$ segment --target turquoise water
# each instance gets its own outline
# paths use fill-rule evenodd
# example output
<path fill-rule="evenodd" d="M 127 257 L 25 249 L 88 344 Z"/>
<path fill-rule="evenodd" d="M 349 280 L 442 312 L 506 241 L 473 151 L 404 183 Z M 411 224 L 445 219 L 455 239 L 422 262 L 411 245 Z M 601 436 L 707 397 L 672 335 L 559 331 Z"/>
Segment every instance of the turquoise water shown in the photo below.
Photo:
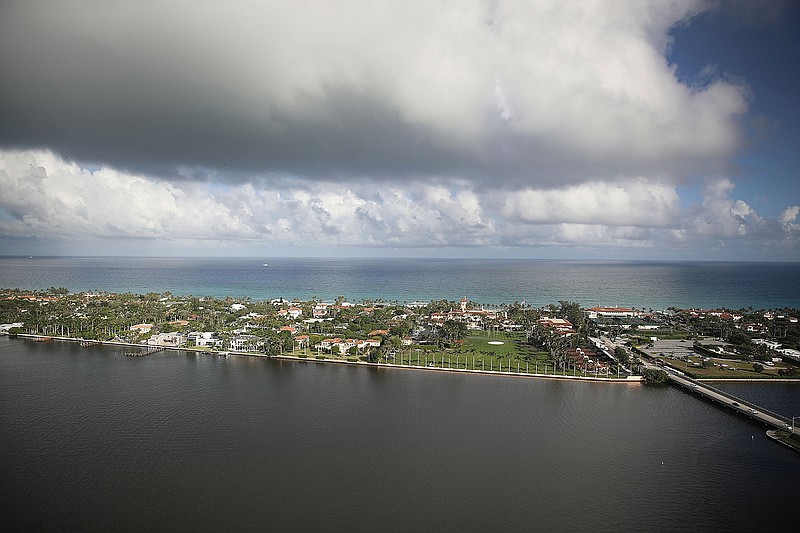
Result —
<path fill-rule="evenodd" d="M 612 305 L 659 309 L 670 307 L 800 308 L 800 263 L 633 262 L 629 261 L 602 262 L 463 259 L 315 259 L 265 258 L 0 258 L 0 288 L 44 289 L 63 286 L 74 292 L 92 290 L 141 293 L 169 291 L 178 295 L 251 297 L 255 299 L 288 298 L 333 300 L 340 294 L 354 302 L 370 299 L 404 302 L 467 298 L 483 304 L 522 302 L 535 306 L 554 304 L 561 300 L 576 301 L 585 306 Z"/>

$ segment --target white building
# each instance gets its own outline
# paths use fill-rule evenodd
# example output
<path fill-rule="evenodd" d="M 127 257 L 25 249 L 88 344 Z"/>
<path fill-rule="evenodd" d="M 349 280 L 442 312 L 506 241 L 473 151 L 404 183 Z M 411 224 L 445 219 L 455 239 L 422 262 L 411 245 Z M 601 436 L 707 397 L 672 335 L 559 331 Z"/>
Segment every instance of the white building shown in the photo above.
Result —
<path fill-rule="evenodd" d="M 154 335 L 147 341 L 147 344 L 151 346 L 176 347 L 182 346 L 186 342 L 186 338 L 181 332 L 171 332 L 169 333 L 162 333 Z"/>
<path fill-rule="evenodd" d="M 264 341 L 259 337 L 252 335 L 239 335 L 231 339 L 229 348 L 233 351 L 240 351 L 245 352 L 256 351 L 264 346 Z"/>
<path fill-rule="evenodd" d="M 640 311 L 632 308 L 612 307 L 598 307 L 590 308 L 585 311 L 588 318 L 592 319 L 603 318 L 626 318 L 637 317 L 641 315 Z"/>
<path fill-rule="evenodd" d="M 143 324 L 138 324 L 130 326 L 130 330 L 135 332 L 139 334 L 145 334 L 150 332 L 154 326 L 151 324 L 145 323 L 141 323 Z"/>
<path fill-rule="evenodd" d="M 222 339 L 219 339 L 216 332 L 192 332 L 187 335 L 187 339 L 194 342 L 196 347 L 211 347 L 220 346 L 222 343 Z"/>

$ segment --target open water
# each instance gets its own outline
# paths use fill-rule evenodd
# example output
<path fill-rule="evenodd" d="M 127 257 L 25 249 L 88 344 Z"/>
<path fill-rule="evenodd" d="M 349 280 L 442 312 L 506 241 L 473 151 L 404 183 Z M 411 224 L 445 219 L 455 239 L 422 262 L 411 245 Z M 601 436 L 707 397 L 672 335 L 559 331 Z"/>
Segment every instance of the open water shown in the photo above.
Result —
<path fill-rule="evenodd" d="M 767 439 L 765 428 L 670 386 L 570 382 L 282 361 L 251 357 L 220 357 L 168 351 L 142 358 L 124 358 L 121 349 L 0 337 L 0 525 L 4 530 L 123 531 L 787 531 L 797 524 L 797 491 L 800 484 L 800 455 Z M 767 384 L 748 389 L 755 394 L 775 386 L 771 408 L 787 414 L 800 414 L 800 389 L 794 384 Z"/>
<path fill-rule="evenodd" d="M 339 294 L 354 302 L 370 299 L 404 302 L 467 298 L 483 304 L 522 302 L 534 306 L 543 306 L 567 299 L 589 307 L 597 305 L 665 309 L 671 306 L 709 308 L 723 307 L 765 309 L 787 307 L 800 308 L 800 263 L 643 262 L 627 261 L 600 262 L 520 260 L 454 259 L 183 258 L 7 258 L 0 258 L 0 288 L 46 289 L 50 287 L 65 287 L 73 292 L 96 290 L 112 292 L 169 292 L 180 295 L 249 297 L 254 299 L 289 298 L 334 300 Z"/>
<path fill-rule="evenodd" d="M 0 526 L 5 530 L 265 531 L 439 531 L 774 531 L 795 529 L 800 455 L 767 439 L 763 427 L 671 387 L 648 387 L 636 384 L 581 383 L 318 364 L 166 352 L 142 358 L 125 358 L 120 349 L 55 342 L 43 343 L 0 337 Z M 219 296 L 375 299 L 403 301 L 468 298 L 483 303 L 523 302 L 537 306 L 568 299 L 587 305 L 632 305 L 642 307 L 800 307 L 798 264 L 577 262 L 461 260 L 0 258 L 0 287 L 34 289 L 63 286 L 72 291 L 152 292 Z M 800 385 L 771 383 L 719 385 L 786 416 L 800 415 Z"/>

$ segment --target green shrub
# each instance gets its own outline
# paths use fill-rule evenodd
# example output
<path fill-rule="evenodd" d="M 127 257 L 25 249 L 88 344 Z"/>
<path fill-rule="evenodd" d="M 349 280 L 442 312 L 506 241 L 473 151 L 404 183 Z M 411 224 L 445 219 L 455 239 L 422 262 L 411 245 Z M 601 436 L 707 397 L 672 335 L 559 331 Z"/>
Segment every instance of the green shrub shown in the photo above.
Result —
<path fill-rule="evenodd" d="M 647 383 L 664 383 L 668 378 L 667 372 L 660 369 L 656 369 L 646 368 L 642 371 L 642 375 Z"/>

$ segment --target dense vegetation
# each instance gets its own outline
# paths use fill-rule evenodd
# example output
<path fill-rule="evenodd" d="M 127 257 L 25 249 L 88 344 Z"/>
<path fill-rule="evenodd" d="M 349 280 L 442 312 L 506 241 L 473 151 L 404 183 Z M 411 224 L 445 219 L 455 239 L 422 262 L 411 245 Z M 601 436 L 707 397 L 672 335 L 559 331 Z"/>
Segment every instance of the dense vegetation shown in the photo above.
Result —
<path fill-rule="evenodd" d="M 22 323 L 15 331 L 40 335 L 142 343 L 154 335 L 175 332 L 213 332 L 222 349 L 242 334 L 254 339 L 248 350 L 268 354 L 290 353 L 360 359 L 375 362 L 430 363 L 458 368 L 521 369 L 569 374 L 621 375 L 640 370 L 640 359 L 656 334 L 659 338 L 696 339 L 693 349 L 710 372 L 718 346 L 700 340 L 708 333 L 724 336 L 729 356 L 747 363 L 751 372 L 793 377 L 799 373 L 794 366 L 765 368 L 777 355 L 774 344 L 795 348 L 800 337 L 796 309 L 701 312 L 673 309 L 663 313 L 641 313 L 635 318 L 590 319 L 577 302 L 563 301 L 537 309 L 518 303 L 485 308 L 474 302 L 439 300 L 423 305 L 409 306 L 395 302 L 365 301 L 351 305 L 343 295 L 327 305 L 316 299 L 308 301 L 262 300 L 177 296 L 168 292 L 139 294 L 86 293 L 72 294 L 65 288 L 53 287 L 44 291 L 1 290 L 0 295 L 0 323 Z M 596 362 L 590 371 L 575 358 L 576 349 L 590 350 L 596 337 L 605 337 L 617 343 L 612 353 Z M 379 344 L 321 350 L 321 340 L 334 338 L 351 339 L 379 339 Z M 567 330 L 556 330 L 545 318 L 566 321 Z M 132 328 L 136 324 L 153 325 L 149 332 Z M 649 372 L 650 381 L 659 381 L 661 372 Z M 287 316 L 287 309 L 294 309 L 296 316 Z M 692 371 L 685 360 L 683 370 Z M 314 314 L 321 305 L 323 313 Z"/>

